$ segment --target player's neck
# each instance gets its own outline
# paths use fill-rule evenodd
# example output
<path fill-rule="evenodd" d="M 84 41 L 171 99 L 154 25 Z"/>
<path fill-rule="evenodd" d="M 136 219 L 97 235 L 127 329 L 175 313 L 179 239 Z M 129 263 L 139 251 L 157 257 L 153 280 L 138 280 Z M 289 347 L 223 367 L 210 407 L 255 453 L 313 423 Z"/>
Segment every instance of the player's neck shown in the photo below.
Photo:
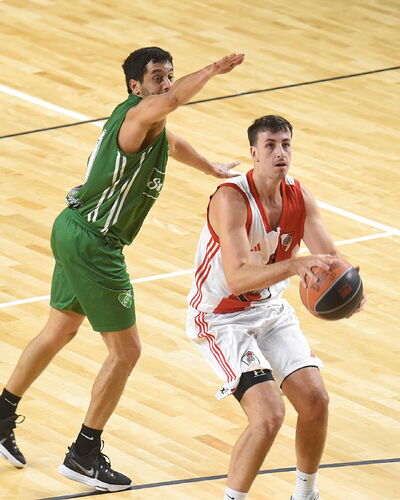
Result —
<path fill-rule="evenodd" d="M 281 192 L 281 179 L 267 178 L 262 178 L 254 171 L 253 177 L 254 183 L 261 201 L 268 206 L 280 204 L 282 199 Z"/>

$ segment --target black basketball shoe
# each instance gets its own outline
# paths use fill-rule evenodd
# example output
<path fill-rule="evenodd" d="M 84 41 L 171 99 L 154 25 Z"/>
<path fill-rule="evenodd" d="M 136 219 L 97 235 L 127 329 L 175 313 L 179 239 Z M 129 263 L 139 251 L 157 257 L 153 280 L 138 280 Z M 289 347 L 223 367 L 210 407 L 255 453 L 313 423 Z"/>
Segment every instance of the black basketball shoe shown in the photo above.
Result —
<path fill-rule="evenodd" d="M 101 453 L 103 446 L 103 441 L 100 447 L 100 445 L 84 456 L 79 456 L 76 452 L 75 443 L 72 444 L 67 453 L 63 464 L 58 467 L 58 472 L 69 479 L 77 481 L 86 485 L 91 486 L 101 491 L 107 491 L 111 492 L 118 491 L 130 488 L 132 481 L 126 476 L 111 469 L 111 464 L 109 459 L 105 454 Z"/>
<path fill-rule="evenodd" d="M 0 419 L 0 455 L 7 460 L 13 465 L 18 468 L 22 468 L 26 466 L 26 461 L 23 455 L 20 451 L 16 443 L 15 436 L 13 430 L 17 424 L 24 422 L 25 416 L 15 414 L 4 419 Z M 17 421 L 19 417 L 21 419 L 18 421 Z"/>

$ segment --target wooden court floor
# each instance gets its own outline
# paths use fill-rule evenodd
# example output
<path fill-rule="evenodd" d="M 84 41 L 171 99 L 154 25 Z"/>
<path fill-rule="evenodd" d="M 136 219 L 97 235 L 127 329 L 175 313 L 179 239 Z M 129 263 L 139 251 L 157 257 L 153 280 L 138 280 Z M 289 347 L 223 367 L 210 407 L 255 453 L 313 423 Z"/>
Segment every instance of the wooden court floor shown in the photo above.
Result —
<path fill-rule="evenodd" d="M 400 58 L 399 0 L 300 0 L 295 2 L 227 1 L 187 1 L 173 5 L 170 1 L 60 0 L 4 0 L 0 2 L 1 209 L 0 216 L 0 388 L 5 384 L 24 346 L 41 329 L 48 313 L 48 298 L 52 269 L 49 235 L 54 218 L 63 207 L 66 191 L 83 180 L 86 160 L 100 132 L 101 121 L 126 97 L 121 63 L 131 51 L 141 46 L 157 45 L 173 52 L 177 78 L 232 52 L 245 52 L 245 63 L 230 74 L 214 78 L 189 105 L 179 109 L 169 118 L 169 129 L 189 140 L 203 155 L 214 161 L 240 160 L 239 172 L 251 168 L 245 131 L 252 121 L 263 114 L 282 114 L 294 124 L 292 173 L 313 192 L 340 251 L 353 263 L 360 266 L 368 301 L 364 312 L 348 320 L 326 323 L 309 315 L 300 304 L 296 277 L 285 297 L 295 306 L 312 349 L 324 362 L 323 374 L 332 401 L 329 433 L 319 478 L 321 500 L 366 500 L 399 499 L 399 284 Z M 105 450 L 116 469 L 133 476 L 137 487 L 112 497 L 136 500 L 221 500 L 231 449 L 246 422 L 234 397 L 220 402 L 213 398 L 220 383 L 184 336 L 186 297 L 191 282 L 194 253 L 208 198 L 219 182 L 170 160 L 166 185 L 135 243 L 124 252 L 134 286 L 143 354 L 131 377 L 121 401 L 104 432 Z M 17 431 L 18 442 L 30 465 L 22 471 L 14 469 L 2 459 L 0 463 L 0 499 L 82 498 L 91 491 L 58 475 L 57 468 L 83 420 L 93 381 L 107 352 L 101 341 L 86 322 L 78 335 L 60 354 L 26 394 L 18 409 L 27 419 Z M 285 422 L 249 495 L 250 500 L 288 500 L 293 489 L 295 413 L 288 403 Z"/>

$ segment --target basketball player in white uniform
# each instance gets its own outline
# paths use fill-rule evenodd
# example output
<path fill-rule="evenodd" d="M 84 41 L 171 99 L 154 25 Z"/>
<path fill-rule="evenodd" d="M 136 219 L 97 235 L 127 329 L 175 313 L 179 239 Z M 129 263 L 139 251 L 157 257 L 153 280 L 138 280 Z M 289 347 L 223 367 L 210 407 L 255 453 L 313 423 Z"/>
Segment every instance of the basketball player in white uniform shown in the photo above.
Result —
<path fill-rule="evenodd" d="M 291 276 L 298 275 L 304 281 L 310 278 L 314 266 L 328 270 L 337 253 L 333 242 L 321 219 L 317 205 L 311 194 L 288 174 L 291 161 L 292 125 L 285 119 L 274 114 L 257 119 L 248 130 L 254 169 L 219 186 L 210 201 L 207 220 L 200 237 L 195 260 L 195 277 L 188 298 L 187 333 L 224 383 L 216 397 L 220 399 L 230 394 L 237 398 L 248 418 L 248 425 L 233 449 L 224 500 L 244 500 L 283 422 L 284 406 L 279 388 L 283 391 L 298 413 L 296 436 L 297 469 L 296 490 L 291 500 L 315 500 L 319 498 L 316 479 L 326 437 L 328 414 L 328 397 L 319 369 L 321 361 L 312 354 L 293 309 L 281 296 Z M 296 257 L 302 239 L 312 254 L 304 257 Z"/>

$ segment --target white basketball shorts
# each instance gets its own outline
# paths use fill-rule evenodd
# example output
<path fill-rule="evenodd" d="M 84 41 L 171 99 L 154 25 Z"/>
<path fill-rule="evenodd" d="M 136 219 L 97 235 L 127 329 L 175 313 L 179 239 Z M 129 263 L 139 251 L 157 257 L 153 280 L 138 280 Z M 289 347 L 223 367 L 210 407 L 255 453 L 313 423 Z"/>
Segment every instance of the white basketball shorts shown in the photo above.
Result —
<path fill-rule="evenodd" d="M 277 299 L 272 302 L 249 308 L 239 312 L 221 314 L 203 313 L 189 307 L 187 315 L 186 332 L 212 367 L 220 379 L 224 380 L 224 385 L 216 395 L 218 400 L 234 392 L 238 384 L 242 373 L 259 369 L 271 369 L 275 380 L 280 386 L 286 377 L 301 368 L 309 366 L 322 367 L 322 361 L 314 356 L 300 328 L 298 319 L 293 308 L 283 299 Z"/>

